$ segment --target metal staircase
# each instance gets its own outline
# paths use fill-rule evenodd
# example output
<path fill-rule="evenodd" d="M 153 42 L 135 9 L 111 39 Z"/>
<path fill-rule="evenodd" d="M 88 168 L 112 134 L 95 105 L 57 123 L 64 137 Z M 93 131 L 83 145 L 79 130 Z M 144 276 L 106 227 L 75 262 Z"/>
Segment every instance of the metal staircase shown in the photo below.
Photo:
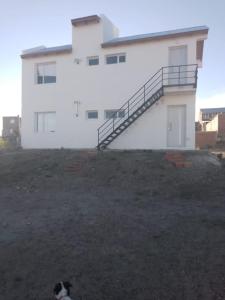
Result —
<path fill-rule="evenodd" d="M 190 65 L 185 65 L 171 66 L 163 67 L 150 78 L 128 101 L 119 109 L 112 115 L 112 117 L 105 122 L 98 129 L 98 150 L 103 150 L 124 131 L 133 123 L 147 110 L 157 102 L 164 94 L 165 88 L 172 88 L 182 86 L 190 86 L 196 89 L 197 85 L 197 77 L 198 67 L 195 63 Z"/>

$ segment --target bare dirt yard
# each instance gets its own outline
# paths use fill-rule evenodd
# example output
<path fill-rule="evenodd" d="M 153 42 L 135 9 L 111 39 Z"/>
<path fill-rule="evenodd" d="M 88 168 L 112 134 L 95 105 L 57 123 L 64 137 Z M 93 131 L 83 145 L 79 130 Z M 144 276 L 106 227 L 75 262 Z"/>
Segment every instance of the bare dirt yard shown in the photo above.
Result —
<path fill-rule="evenodd" d="M 71 299 L 94 300 L 197 300 L 201 299 L 208 300 L 225 299 L 225 162 L 206 152 L 185 152 L 185 158 L 193 164 L 186 168 L 177 168 L 165 159 L 165 152 L 144 151 L 102 152 L 59 150 L 48 150 L 44 151 L 22 151 L 0 154 L 0 300 L 53 300 L 52 291 L 55 283 L 62 280 L 69 280 L 73 285 Z"/>

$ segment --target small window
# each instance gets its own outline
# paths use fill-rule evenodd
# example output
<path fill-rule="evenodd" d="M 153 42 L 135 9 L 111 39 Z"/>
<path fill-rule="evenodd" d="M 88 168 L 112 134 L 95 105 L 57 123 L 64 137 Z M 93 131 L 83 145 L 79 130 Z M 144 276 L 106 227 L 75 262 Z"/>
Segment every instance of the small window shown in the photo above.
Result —
<path fill-rule="evenodd" d="M 10 119 L 10 124 L 14 124 L 15 123 L 15 119 Z"/>
<path fill-rule="evenodd" d="M 117 118 L 117 110 L 105 110 L 105 119 L 108 119 Z"/>
<path fill-rule="evenodd" d="M 115 118 L 113 119 L 120 118 L 124 118 L 125 116 L 125 110 L 105 110 L 105 119 L 110 119 Z"/>
<path fill-rule="evenodd" d="M 97 57 L 89 57 L 88 60 L 88 65 L 90 66 L 99 65 L 99 57 L 95 56 Z"/>
<path fill-rule="evenodd" d="M 87 111 L 87 118 L 90 119 L 98 119 L 98 111 Z"/>
<path fill-rule="evenodd" d="M 36 112 L 35 115 L 35 132 L 55 132 L 56 124 L 56 113 L 54 112 Z"/>
<path fill-rule="evenodd" d="M 106 64 L 113 64 L 122 63 L 126 62 L 126 55 L 124 54 L 115 54 L 113 55 L 107 55 L 106 58 Z"/>
<path fill-rule="evenodd" d="M 118 118 L 124 118 L 125 116 L 125 110 L 122 110 L 118 111 Z"/>
<path fill-rule="evenodd" d="M 106 58 L 106 63 L 109 64 L 117 64 L 118 58 L 117 56 L 109 56 L 107 57 Z"/>
<path fill-rule="evenodd" d="M 126 56 L 124 55 L 120 55 L 119 58 L 119 63 L 123 63 L 126 62 Z"/>
<path fill-rule="evenodd" d="M 55 83 L 56 81 L 56 63 L 54 62 L 50 63 L 40 63 L 36 65 L 36 80 L 37 84 L 42 84 Z"/>

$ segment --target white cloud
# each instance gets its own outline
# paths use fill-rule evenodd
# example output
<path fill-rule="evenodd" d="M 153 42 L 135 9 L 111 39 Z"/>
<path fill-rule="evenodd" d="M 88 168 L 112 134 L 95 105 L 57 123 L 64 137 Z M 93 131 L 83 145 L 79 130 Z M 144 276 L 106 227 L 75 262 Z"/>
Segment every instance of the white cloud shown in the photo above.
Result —
<path fill-rule="evenodd" d="M 212 108 L 221 107 L 225 107 L 225 91 L 224 93 L 218 94 L 216 94 L 210 97 L 204 98 L 197 97 L 196 102 L 196 119 L 198 119 L 200 108 Z"/>

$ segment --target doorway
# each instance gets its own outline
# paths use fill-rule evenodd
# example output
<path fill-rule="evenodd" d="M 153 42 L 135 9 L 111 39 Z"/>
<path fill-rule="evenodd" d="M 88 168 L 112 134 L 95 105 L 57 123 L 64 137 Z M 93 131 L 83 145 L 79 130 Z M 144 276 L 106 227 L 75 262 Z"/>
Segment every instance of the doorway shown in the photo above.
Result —
<path fill-rule="evenodd" d="M 185 84 L 187 81 L 187 60 L 188 62 L 187 55 L 187 46 L 181 46 L 177 47 L 173 47 L 169 48 L 169 67 L 170 65 L 169 72 L 169 79 L 168 81 L 169 85 L 174 85 Z"/>
<path fill-rule="evenodd" d="M 173 148 L 180 148 L 185 147 L 186 137 L 186 105 L 169 105 L 167 109 L 167 146 Z"/>

